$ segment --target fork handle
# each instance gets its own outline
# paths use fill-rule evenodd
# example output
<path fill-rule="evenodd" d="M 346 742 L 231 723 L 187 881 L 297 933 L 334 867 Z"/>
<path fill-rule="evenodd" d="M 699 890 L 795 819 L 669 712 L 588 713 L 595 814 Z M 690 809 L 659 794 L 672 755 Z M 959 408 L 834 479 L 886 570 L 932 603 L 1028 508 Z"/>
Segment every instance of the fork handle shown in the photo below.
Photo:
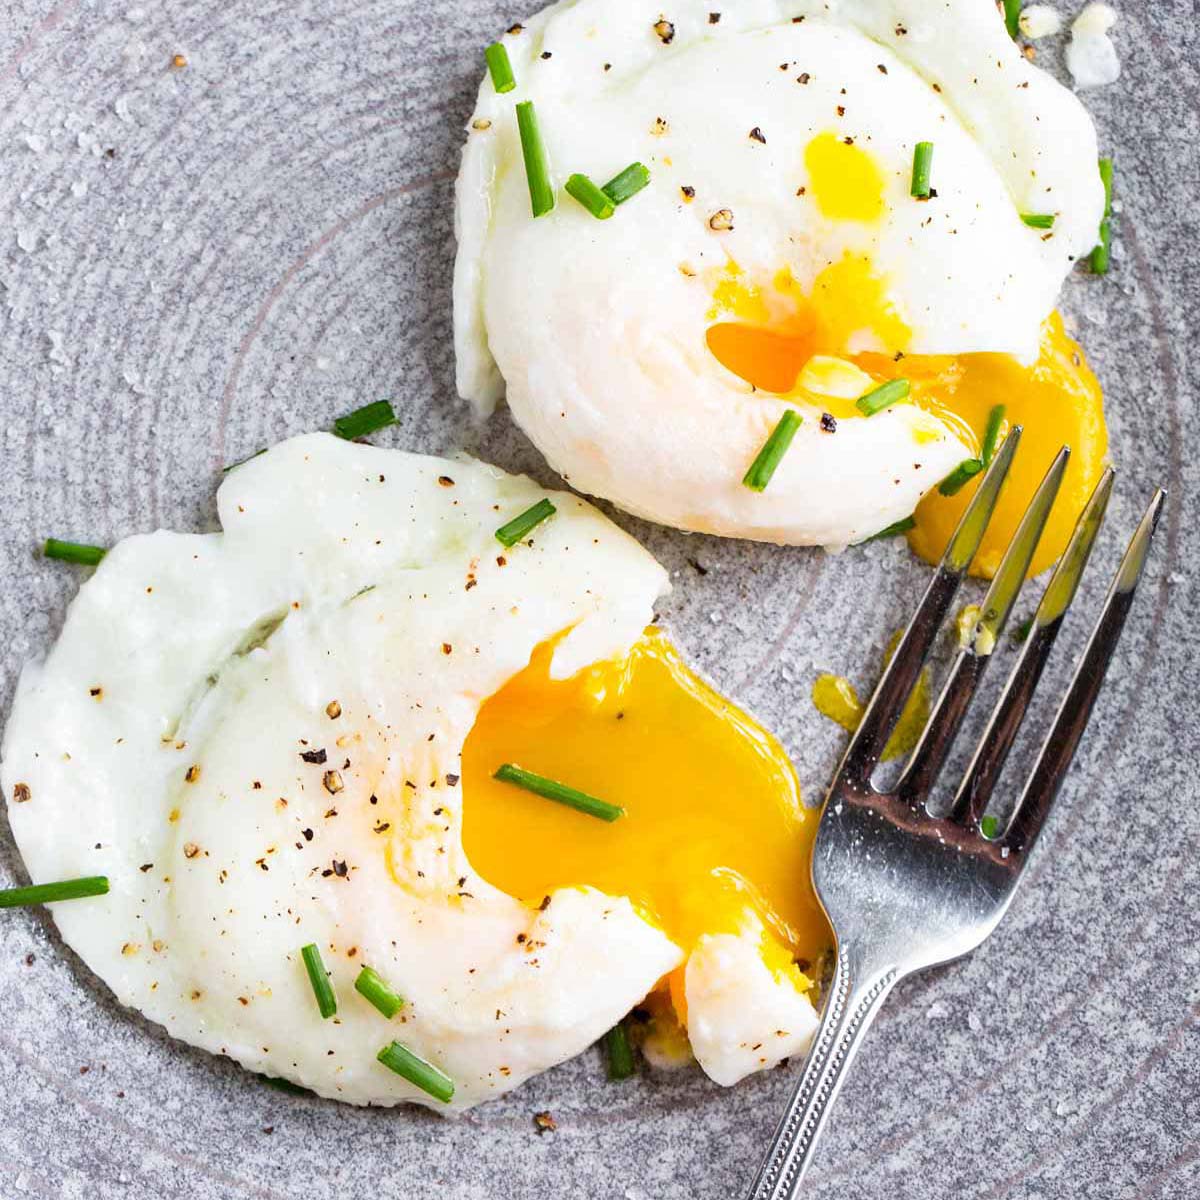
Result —
<path fill-rule="evenodd" d="M 813 1150 L 850 1064 L 865 1033 L 901 973 L 896 967 L 873 971 L 859 963 L 851 948 L 840 945 L 822 1019 L 813 1041 L 802 1074 L 751 1189 L 747 1200 L 793 1200 L 811 1161 Z"/>

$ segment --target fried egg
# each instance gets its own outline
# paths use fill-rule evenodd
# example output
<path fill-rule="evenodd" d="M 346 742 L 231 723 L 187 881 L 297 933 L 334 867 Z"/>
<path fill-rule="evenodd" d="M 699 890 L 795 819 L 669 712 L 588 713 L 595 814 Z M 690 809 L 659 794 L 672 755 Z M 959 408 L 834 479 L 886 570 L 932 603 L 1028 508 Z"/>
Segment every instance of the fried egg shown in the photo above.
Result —
<path fill-rule="evenodd" d="M 1095 243 L 1104 203 L 1093 124 L 1075 96 L 1023 58 L 992 4 L 966 0 L 929 5 L 883 0 L 759 0 L 721 8 L 707 0 L 680 0 L 661 7 L 632 0 L 563 0 L 503 36 L 518 86 L 500 95 L 485 78 L 471 119 L 457 186 L 455 325 L 459 391 L 485 415 L 504 393 L 516 421 L 572 486 L 679 529 L 835 548 L 861 540 L 917 510 L 914 547 L 935 555 L 973 485 L 949 500 L 933 489 L 963 459 L 977 456 L 990 409 L 1004 403 L 1008 426 L 1024 421 L 1029 442 L 1007 491 L 1010 501 L 975 566 L 986 575 L 1024 505 L 1061 442 L 1075 449 L 1064 498 L 1043 542 L 1042 563 L 1058 555 L 1107 450 L 1099 387 L 1053 310 L 1065 274 Z M 635 160 L 647 164 L 651 183 L 602 221 L 562 193 L 553 212 L 533 219 L 513 104 L 533 101 L 555 183 L 578 171 L 601 183 Z M 764 492 L 743 487 L 743 476 L 786 409 L 804 421 Z M 897 375 L 911 381 L 910 396 L 866 418 L 854 401 Z M 930 196 L 911 195 L 915 146 L 933 142 Z"/>
<path fill-rule="evenodd" d="M 380 450 L 319 434 L 292 439 L 230 472 L 217 495 L 222 533 L 133 536 L 114 546 L 71 605 L 62 634 L 44 661 L 25 668 L 5 734 L 0 774 L 19 851 L 34 882 L 106 874 L 109 894 L 51 906 L 62 936 L 120 998 L 187 1042 L 343 1101 L 463 1110 L 584 1049 L 642 1001 L 689 1034 L 701 1066 L 723 1084 L 805 1050 L 816 1024 L 808 965 L 829 945 L 828 931 L 805 881 L 816 816 L 802 805 L 792 766 L 776 740 L 697 678 L 650 617 L 667 575 L 649 554 L 577 496 L 550 493 L 556 513 L 508 548 L 494 531 L 548 494 L 532 482 L 481 464 Z M 492 778 L 509 761 L 624 808 L 611 825 Z M 435 1098 L 376 1059 L 394 1040 L 453 1081 L 450 1102 Z M 300 951 L 315 944 L 336 997 L 336 1015 L 323 1020 Z M 355 990 L 367 966 L 405 1001 L 389 1020 Z"/>

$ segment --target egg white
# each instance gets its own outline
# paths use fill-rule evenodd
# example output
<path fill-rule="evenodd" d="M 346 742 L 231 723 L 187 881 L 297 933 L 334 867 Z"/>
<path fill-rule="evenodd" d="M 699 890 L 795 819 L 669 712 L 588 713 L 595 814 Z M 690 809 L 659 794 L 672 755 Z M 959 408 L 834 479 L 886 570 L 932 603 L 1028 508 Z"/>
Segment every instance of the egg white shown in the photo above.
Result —
<path fill-rule="evenodd" d="M 461 747 L 483 700 L 526 664 L 535 646 L 566 629 L 552 664 L 556 678 L 626 651 L 648 622 L 667 575 L 647 552 L 576 496 L 552 493 L 558 514 L 508 552 L 494 539 L 494 528 L 547 494 L 536 484 L 475 462 L 452 461 L 350 444 L 324 434 L 294 438 L 231 472 L 218 493 L 222 534 L 133 536 L 114 547 L 70 607 L 63 633 L 44 662 L 26 667 L 5 734 L 0 774 L 18 847 L 35 883 L 98 873 L 110 877 L 109 895 L 51 906 L 63 937 L 118 996 L 181 1039 L 340 1100 L 379 1104 L 413 1101 L 447 1109 L 376 1062 L 376 1052 L 394 1038 L 443 1069 L 457 1084 L 451 1111 L 497 1095 L 593 1043 L 684 958 L 683 952 L 622 899 L 584 888 L 558 890 L 542 911 L 520 903 L 477 877 L 461 846 Z M 319 946 L 340 1001 L 336 1019 L 321 1020 L 298 951 L 310 941 Z M 352 989 L 362 965 L 370 965 L 407 999 L 390 1023 Z M 722 1023 L 700 988 L 694 1002 L 695 1020 Z M 722 1079 L 734 1074 L 719 1052 L 704 1061 Z"/>
<path fill-rule="evenodd" d="M 1025 60 L 990 4 L 961 0 L 932 5 L 880 0 L 761 0 L 724 7 L 714 25 L 710 0 L 651 5 L 637 0 L 562 0 L 504 37 L 519 87 L 499 96 L 485 78 L 471 122 L 457 186 L 455 324 L 459 392 L 486 414 L 504 392 L 515 418 L 564 478 L 639 515 L 680 528 L 796 544 L 846 545 L 900 518 L 969 451 L 950 429 L 902 404 L 875 418 L 843 420 L 834 436 L 820 431 L 820 408 L 799 404 L 806 420 L 765 494 L 749 492 L 741 478 L 783 410 L 783 401 L 751 390 L 716 361 L 704 344 L 712 306 L 711 270 L 733 260 L 751 280 L 768 280 L 785 264 L 803 289 L 847 252 L 866 255 L 886 283 L 887 297 L 912 331 L 909 353 L 1003 352 L 1033 359 L 1040 329 L 1075 258 L 1092 248 L 1103 205 L 1092 122 L 1074 96 Z M 651 185 L 602 223 L 563 194 L 554 213 L 533 220 L 512 106 L 533 99 L 556 183 L 577 170 L 603 182 L 634 159 L 650 167 Z M 805 193 L 804 147 L 830 129 L 854 138 L 885 173 L 886 216 L 874 223 L 826 219 Z M 909 194 L 914 144 L 933 140 L 936 201 L 918 204 Z M 1022 224 L 1021 212 L 1055 213 L 1051 234 Z M 718 208 L 733 211 L 734 229 L 716 233 L 708 220 Z M 864 329 L 844 350 L 889 349 Z M 669 43 L 653 27 L 664 18 L 674 27 Z"/>

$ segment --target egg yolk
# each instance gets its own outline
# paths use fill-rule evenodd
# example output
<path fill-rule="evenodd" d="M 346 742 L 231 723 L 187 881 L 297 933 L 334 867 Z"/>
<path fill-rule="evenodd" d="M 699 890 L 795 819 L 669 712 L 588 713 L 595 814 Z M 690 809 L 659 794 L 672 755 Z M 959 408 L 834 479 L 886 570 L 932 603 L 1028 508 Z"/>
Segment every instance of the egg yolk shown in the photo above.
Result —
<path fill-rule="evenodd" d="M 822 215 L 834 219 L 870 222 L 882 217 L 884 210 L 884 178 L 873 157 L 858 146 L 831 132 L 825 132 L 812 139 L 806 147 L 804 159 L 808 175 L 807 192 L 814 200 Z"/>
<path fill-rule="evenodd" d="M 561 682 L 548 676 L 554 642 L 538 647 L 529 664 L 483 704 L 463 751 L 464 847 L 475 869 L 492 884 L 536 907 L 554 888 L 587 885 L 631 899 L 638 911 L 687 952 L 704 933 L 740 932 L 748 909 L 760 915 L 767 929 L 763 958 L 776 972 L 792 972 L 797 986 L 808 986 L 798 969 L 814 962 L 832 944 L 828 926 L 810 885 L 809 862 L 818 815 L 803 805 L 793 767 L 778 740 L 693 674 L 662 633 L 651 627 L 624 659 L 589 667 Z M 624 808 L 624 815 L 609 823 L 492 778 L 501 764 L 509 762 Z M 665 988 L 677 1014 L 685 1016 L 681 970 Z"/>
<path fill-rule="evenodd" d="M 1004 434 L 1014 425 L 1023 425 L 1022 444 L 971 569 L 973 574 L 990 579 L 1053 457 L 1066 444 L 1072 452 L 1059 495 L 1029 570 L 1037 575 L 1061 556 L 1079 515 L 1105 467 L 1108 440 L 1100 388 L 1077 343 L 1066 333 L 1061 316 L 1054 312 L 1043 325 L 1039 357 L 1027 367 L 1008 354 L 986 353 L 939 356 L 903 354 L 911 334 L 885 298 L 886 290 L 866 259 L 848 254 L 819 274 L 810 294 L 804 296 L 788 272 L 779 272 L 770 288 L 747 284 L 742 269 L 732 264 L 712 286 L 714 302 L 705 338 L 710 351 L 727 369 L 762 391 L 796 398 L 830 412 L 837 420 L 864 419 L 855 406 L 856 396 L 894 377 L 911 381 L 910 401 L 951 428 L 976 455 L 993 406 L 1005 406 Z M 978 477 L 952 497 L 933 489 L 918 506 L 908 542 L 925 561 L 937 563 L 979 481 Z M 856 336 L 867 334 L 896 351 L 890 354 L 846 352 Z M 822 386 L 821 379 L 841 378 L 841 386 Z M 936 422 L 929 431 L 915 436 L 936 436 Z"/>

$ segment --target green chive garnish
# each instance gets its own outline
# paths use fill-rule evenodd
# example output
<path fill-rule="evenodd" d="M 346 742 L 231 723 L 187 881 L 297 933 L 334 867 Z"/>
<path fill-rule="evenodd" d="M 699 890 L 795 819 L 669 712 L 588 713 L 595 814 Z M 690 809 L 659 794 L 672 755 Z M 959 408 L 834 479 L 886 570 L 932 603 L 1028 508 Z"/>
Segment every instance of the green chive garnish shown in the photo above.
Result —
<path fill-rule="evenodd" d="M 1021 213 L 1021 219 L 1026 226 L 1038 229 L 1050 229 L 1054 226 L 1055 220 L 1055 214 L 1045 214 Z"/>
<path fill-rule="evenodd" d="M 916 523 L 914 517 L 909 516 L 891 524 L 873 535 L 865 539 L 861 544 L 866 544 L 874 541 L 887 539 L 904 534 L 915 528 Z"/>
<path fill-rule="evenodd" d="M 624 815 L 624 809 L 571 787 L 525 770 L 511 763 L 506 763 L 499 767 L 493 776 L 496 780 L 513 784 L 537 795 L 606 821 L 611 822 Z"/>
<path fill-rule="evenodd" d="M 485 57 L 491 77 L 495 91 L 501 94 L 511 91 L 515 88 L 516 84 L 509 57 L 505 46 L 500 43 L 492 43 L 485 51 Z"/>
<path fill-rule="evenodd" d="M 967 459 L 962 462 L 940 482 L 938 490 L 943 496 L 953 496 L 962 489 L 969 480 L 982 471 L 983 465 L 979 459 Z"/>
<path fill-rule="evenodd" d="M 106 554 L 106 549 L 98 546 L 70 542 L 48 537 L 45 542 L 43 552 L 45 557 L 85 565 L 97 565 Z"/>
<path fill-rule="evenodd" d="M 760 492 L 766 488 L 802 423 L 802 418 L 794 409 L 788 408 L 778 422 L 741 482 L 749 489 Z"/>
<path fill-rule="evenodd" d="M 1089 265 L 1094 274 L 1104 274 L 1108 272 L 1110 260 L 1113 166 L 1111 158 L 1102 158 L 1098 160 L 1099 172 L 1105 189 L 1105 207 L 1099 230 L 1099 240 L 1089 257 Z"/>
<path fill-rule="evenodd" d="M 602 189 L 615 205 L 620 205 L 648 185 L 650 178 L 649 170 L 640 162 L 633 162 L 605 184 Z"/>
<path fill-rule="evenodd" d="M 872 416 L 907 397 L 910 392 L 910 382 L 906 379 L 895 379 L 885 383 L 865 394 L 856 401 L 857 408 L 866 416 Z"/>
<path fill-rule="evenodd" d="M 930 197 L 931 192 L 930 180 L 933 149 L 933 142 L 924 141 L 916 144 L 914 152 L 910 192 L 913 197 L 920 198 Z"/>
<path fill-rule="evenodd" d="M 268 448 L 264 447 L 241 459 L 222 467 L 222 473 L 226 473 L 266 453 Z"/>
<path fill-rule="evenodd" d="M 624 1022 L 620 1022 L 606 1033 L 603 1040 L 608 1063 L 608 1078 L 612 1081 L 622 1081 L 635 1073 L 635 1066 L 632 1048 Z"/>
<path fill-rule="evenodd" d="M 337 1012 L 337 1003 L 335 994 L 316 944 L 310 943 L 302 948 L 301 952 L 303 961 L 316 998 L 319 1011 L 322 1018 L 327 1019 Z"/>
<path fill-rule="evenodd" d="M 1019 31 L 1019 18 L 1023 0 L 1004 0 L 1004 16 L 1006 28 L 1011 38 L 1016 39 Z"/>
<path fill-rule="evenodd" d="M 109 882 L 106 876 L 92 876 L 32 886 L 0 889 L 0 908 L 20 907 L 103 895 L 109 893 Z"/>
<path fill-rule="evenodd" d="M 510 548 L 522 540 L 539 524 L 556 513 L 556 508 L 549 499 L 544 498 L 496 530 L 494 535 L 505 547 Z"/>
<path fill-rule="evenodd" d="M 610 218 L 615 210 L 615 205 L 611 198 L 586 175 L 575 173 L 569 177 L 564 189 L 596 218 L 602 220 Z"/>
<path fill-rule="evenodd" d="M 415 1054 L 396 1040 L 379 1051 L 377 1058 L 379 1062 L 421 1089 L 444 1103 L 448 1103 L 453 1097 L 455 1089 L 453 1081 L 439 1069 Z"/>
<path fill-rule="evenodd" d="M 980 460 L 984 468 L 990 465 L 999 443 L 1001 429 L 1004 419 L 1006 409 L 1005 405 L 996 405 L 990 409 L 981 446 Z"/>
<path fill-rule="evenodd" d="M 364 966 L 355 981 L 355 989 L 363 996 L 389 1020 L 404 1006 L 405 1000 L 392 990 L 384 980 L 371 968 Z"/>
<path fill-rule="evenodd" d="M 994 816 L 990 815 L 986 815 L 981 818 L 980 825 L 980 832 L 986 838 L 993 839 L 998 831 L 999 825 L 998 819 Z"/>
<path fill-rule="evenodd" d="M 536 218 L 552 211 L 555 205 L 554 191 L 551 185 L 547 155 L 532 101 L 523 101 L 516 105 L 517 119 L 530 196 L 532 215 Z"/>
<path fill-rule="evenodd" d="M 390 402 L 386 400 L 380 400 L 362 407 L 335 420 L 332 433 L 343 439 L 352 440 L 366 436 L 396 422 L 396 415 Z"/>

